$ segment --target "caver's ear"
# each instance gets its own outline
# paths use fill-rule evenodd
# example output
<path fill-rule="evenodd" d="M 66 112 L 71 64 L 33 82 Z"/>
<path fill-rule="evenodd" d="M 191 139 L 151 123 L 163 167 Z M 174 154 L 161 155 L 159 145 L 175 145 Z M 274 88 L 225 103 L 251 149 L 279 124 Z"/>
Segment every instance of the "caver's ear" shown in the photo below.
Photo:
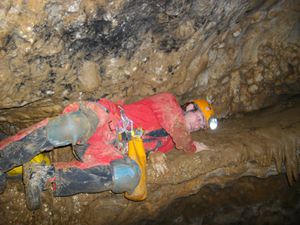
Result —
<path fill-rule="evenodd" d="M 195 110 L 195 107 L 193 103 L 191 103 L 186 106 L 186 111 L 191 111 Z"/>

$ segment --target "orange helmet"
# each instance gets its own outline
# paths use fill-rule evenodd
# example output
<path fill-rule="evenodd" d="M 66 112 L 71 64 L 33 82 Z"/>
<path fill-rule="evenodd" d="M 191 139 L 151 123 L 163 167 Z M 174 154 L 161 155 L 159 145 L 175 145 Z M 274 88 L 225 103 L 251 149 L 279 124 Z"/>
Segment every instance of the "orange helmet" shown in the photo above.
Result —
<path fill-rule="evenodd" d="M 217 120 L 214 116 L 214 111 L 210 103 L 207 101 L 203 99 L 199 99 L 192 101 L 198 108 L 203 114 L 205 119 L 207 123 L 207 127 L 209 127 L 213 130 L 217 128 L 218 122 L 217 124 Z"/>

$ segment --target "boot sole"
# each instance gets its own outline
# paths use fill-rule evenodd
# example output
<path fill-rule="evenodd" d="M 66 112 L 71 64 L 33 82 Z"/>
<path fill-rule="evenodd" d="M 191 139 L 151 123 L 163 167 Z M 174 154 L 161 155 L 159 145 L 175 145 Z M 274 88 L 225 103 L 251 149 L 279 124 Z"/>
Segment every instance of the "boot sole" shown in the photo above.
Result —
<path fill-rule="evenodd" d="M 25 163 L 23 167 L 23 181 L 25 189 L 26 203 L 28 209 L 31 210 L 36 210 L 40 208 L 41 203 L 41 199 L 40 194 L 41 196 L 41 191 L 38 185 L 30 182 L 30 178 L 32 167 L 31 163 L 29 162 L 30 163 Z"/>

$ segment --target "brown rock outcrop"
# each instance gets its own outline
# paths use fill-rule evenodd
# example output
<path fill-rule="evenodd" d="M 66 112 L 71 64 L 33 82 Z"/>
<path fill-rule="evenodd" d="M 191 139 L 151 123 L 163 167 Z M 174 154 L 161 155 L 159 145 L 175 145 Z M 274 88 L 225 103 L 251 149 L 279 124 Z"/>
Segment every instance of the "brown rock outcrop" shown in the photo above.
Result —
<path fill-rule="evenodd" d="M 295 1 L 236 1 L 230 2 L 186 0 L 156 1 L 114 1 L 68 0 L 63 2 L 52 0 L 26 1 L 5 0 L 0 2 L 0 62 L 0 128 L 7 132 L 24 127 L 39 120 L 41 115 L 40 108 L 51 105 L 55 107 L 44 116 L 51 116 L 59 113 L 58 109 L 79 98 L 84 99 L 106 97 L 113 100 L 122 99 L 129 102 L 161 91 L 170 91 L 177 95 L 182 101 L 190 98 L 203 97 L 213 101 L 220 118 L 239 112 L 254 110 L 272 104 L 280 94 L 299 94 L 299 3 Z M 29 107 L 32 111 L 23 110 L 24 116 L 19 115 L 23 107 Z M 24 121 L 21 117 L 27 117 L 32 120 Z"/>
<path fill-rule="evenodd" d="M 137 203 L 128 201 L 121 196 L 110 193 L 85 194 L 64 198 L 54 198 L 45 192 L 43 208 L 36 213 L 29 212 L 25 207 L 21 182 L 10 182 L 8 190 L 0 197 L 0 224 L 19 223 L 60 224 L 128 224 L 157 214 L 160 207 L 164 207 L 176 198 L 196 193 L 202 186 L 211 183 L 223 185 L 228 181 L 244 176 L 266 177 L 281 171 L 286 172 L 291 183 L 297 178 L 299 155 L 299 102 L 293 100 L 281 105 L 277 108 L 243 117 L 243 113 L 267 107 L 277 102 L 281 95 L 296 95 L 300 93 L 299 58 L 300 4 L 295 0 L 248 1 L 186 0 L 131 0 L 127 1 L 85 0 L 1 0 L 0 5 L 0 132 L 12 135 L 19 130 L 45 118 L 58 115 L 67 104 L 80 99 L 85 100 L 106 97 L 112 100 L 120 99 L 130 102 L 160 92 L 169 91 L 175 94 L 181 102 L 194 98 L 203 97 L 213 102 L 218 117 L 222 119 L 231 115 L 242 116 L 233 120 L 224 120 L 218 132 L 195 134 L 195 139 L 202 139 L 213 151 L 190 155 L 174 152 L 168 155 L 169 172 L 164 177 L 156 175 L 149 164 L 148 178 L 149 197 L 145 202 Z M 63 157 L 54 152 L 54 159 Z"/>

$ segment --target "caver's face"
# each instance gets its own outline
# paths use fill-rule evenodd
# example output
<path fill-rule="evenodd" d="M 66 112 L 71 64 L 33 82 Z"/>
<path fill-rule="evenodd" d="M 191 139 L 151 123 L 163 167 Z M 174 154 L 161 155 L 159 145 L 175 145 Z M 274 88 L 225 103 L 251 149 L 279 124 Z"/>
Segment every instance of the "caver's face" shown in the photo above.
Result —
<path fill-rule="evenodd" d="M 190 132 L 198 131 L 200 129 L 205 129 L 207 125 L 206 122 L 206 121 L 201 111 L 199 110 L 194 111 L 194 106 L 193 104 L 189 104 L 186 108 L 185 115 L 184 114 L 187 130 Z"/>

